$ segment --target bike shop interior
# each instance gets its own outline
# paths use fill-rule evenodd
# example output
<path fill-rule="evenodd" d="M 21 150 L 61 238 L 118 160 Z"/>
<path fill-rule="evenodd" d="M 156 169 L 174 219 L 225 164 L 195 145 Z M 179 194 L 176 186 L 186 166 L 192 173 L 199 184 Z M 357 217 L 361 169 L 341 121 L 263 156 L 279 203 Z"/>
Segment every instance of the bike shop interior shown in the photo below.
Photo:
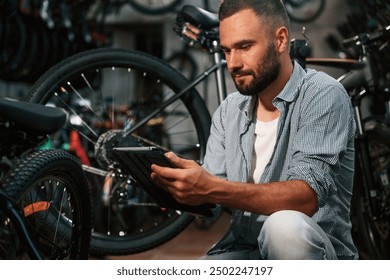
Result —
<path fill-rule="evenodd" d="M 158 15 L 147 15 L 120 1 L 111 1 L 122 5 L 111 5 L 104 15 L 98 3 L 103 1 L 85 1 L 84 7 L 75 5 L 74 9 L 78 10 L 77 17 L 69 17 L 68 32 L 64 35 L 55 34 L 50 22 L 41 12 L 38 16 L 31 7 L 27 8 L 21 4 L 30 1 L 17 1 L 17 12 L 21 17 L 9 24 L 4 9 L 0 14 L 0 96 L 18 99 L 23 99 L 27 94 L 31 85 L 48 69 L 71 53 L 90 48 L 107 47 L 109 46 L 140 50 L 162 58 L 168 58 L 185 47 L 173 30 L 176 12 L 173 11 Z M 319 17 L 312 21 L 303 23 L 292 21 L 292 38 L 307 39 L 312 50 L 312 57 L 345 57 L 349 55 L 341 46 L 341 40 L 359 33 L 373 31 L 380 25 L 390 24 L 390 7 L 385 0 L 372 1 L 356 0 L 334 1 L 326 1 L 325 9 Z M 222 215 L 220 219 L 205 228 L 194 223 L 172 240 L 159 247 L 140 254 L 121 256 L 109 256 L 110 259 L 196 259 L 223 234 L 229 222 L 229 215 Z M 209 92 L 214 91 L 213 82 L 197 90 L 203 95 L 211 113 L 216 109 L 217 102 Z M 195 58 L 198 74 L 209 65 L 209 55 L 197 50 L 187 50 Z M 218 0 L 200 0 L 190 1 L 186 0 L 180 5 L 189 4 L 202 7 L 207 3 L 212 12 L 217 10 Z M 324 68 L 322 69 L 336 78 L 342 74 L 343 70 Z M 234 85 L 227 80 L 228 92 L 234 91 Z M 90 19 L 89 25 L 84 25 L 82 18 Z M 53 36 L 65 36 L 60 40 L 52 40 Z M 191 243 L 193 248 L 184 248 L 183 244 Z M 56 41 L 56 45 L 47 42 Z M 378 9 L 384 6 L 388 9 Z M 44 56 L 46 52 L 51 54 Z M 47 49 L 41 47 L 46 45 Z"/>

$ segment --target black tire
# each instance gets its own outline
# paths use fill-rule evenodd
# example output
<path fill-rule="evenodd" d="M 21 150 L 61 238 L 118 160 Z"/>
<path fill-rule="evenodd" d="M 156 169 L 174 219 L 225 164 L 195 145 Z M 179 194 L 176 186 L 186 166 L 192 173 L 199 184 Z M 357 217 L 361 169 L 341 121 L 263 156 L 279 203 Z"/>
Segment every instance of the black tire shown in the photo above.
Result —
<path fill-rule="evenodd" d="M 369 154 L 369 163 L 374 183 L 374 190 L 369 191 L 365 188 L 366 180 L 362 175 L 362 171 L 359 165 L 356 169 L 355 188 L 352 202 L 351 217 L 353 225 L 353 234 L 355 242 L 358 248 L 361 259 L 390 259 L 390 185 L 389 181 L 390 177 L 390 129 L 383 125 L 378 125 L 366 132 L 366 136 Z"/>
<path fill-rule="evenodd" d="M 302 23 L 306 23 L 311 22 L 318 18 L 323 12 L 325 8 L 325 0 L 286 0 L 284 1 L 287 13 L 290 19 L 296 22 Z"/>
<path fill-rule="evenodd" d="M 188 85 L 188 81 L 167 63 L 148 54 L 132 50 L 122 50 L 107 48 L 83 52 L 67 59 L 52 68 L 36 82 L 31 91 L 30 101 L 43 104 L 52 103 L 65 109 L 74 117 L 76 112 L 83 121 L 79 126 L 71 121 L 66 134 L 79 134 L 87 162 L 83 163 L 96 169 L 85 168 L 94 190 L 94 222 L 91 245 L 91 251 L 98 255 L 117 255 L 130 254 L 145 251 L 168 241 L 184 229 L 194 218 L 190 214 L 169 209 L 162 209 L 148 196 L 130 180 L 126 180 L 108 175 L 111 159 L 106 151 L 116 144 L 115 137 L 121 133 L 126 120 L 134 126 L 141 122 L 152 111 L 159 108 L 167 96 L 174 96 Z M 206 105 L 194 88 L 174 102 L 127 137 L 122 145 L 133 146 L 154 144 L 164 147 L 181 155 L 201 162 L 204 155 L 211 119 Z M 105 195 L 103 186 L 110 186 L 109 196 Z M 119 113 L 114 117 L 109 111 Z M 111 98 L 107 105 L 104 98 Z M 88 101 L 89 105 L 81 106 L 84 102 Z M 116 121 L 108 122 L 110 118 Z"/>
<path fill-rule="evenodd" d="M 176 7 L 183 1 L 181 0 L 171 0 L 167 1 L 155 0 L 151 1 L 139 0 L 128 0 L 128 2 L 133 8 L 142 13 L 150 15 L 159 15 L 164 14 L 170 12 L 174 12 Z"/>
<path fill-rule="evenodd" d="M 2 186 L 2 190 L 22 208 L 27 223 L 27 227 L 33 239 L 44 259 L 88 259 L 91 233 L 91 208 L 89 186 L 85 175 L 77 158 L 62 150 L 52 149 L 39 151 L 30 155 L 10 172 Z M 1 221 L 0 228 L 0 258 L 7 259 L 21 259 L 26 257 L 21 240 L 14 234 L 14 230 L 10 224 L 5 221 Z"/>

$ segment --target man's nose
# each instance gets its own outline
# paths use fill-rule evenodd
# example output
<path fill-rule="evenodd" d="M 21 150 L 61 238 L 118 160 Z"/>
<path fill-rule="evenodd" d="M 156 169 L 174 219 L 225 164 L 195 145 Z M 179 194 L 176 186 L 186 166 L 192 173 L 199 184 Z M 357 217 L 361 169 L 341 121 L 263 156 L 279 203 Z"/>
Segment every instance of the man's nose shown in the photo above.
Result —
<path fill-rule="evenodd" d="M 240 52 L 234 51 L 232 50 L 229 55 L 226 59 L 229 70 L 231 71 L 239 69 L 243 68 L 242 67 L 242 62 L 241 57 L 239 53 Z"/>

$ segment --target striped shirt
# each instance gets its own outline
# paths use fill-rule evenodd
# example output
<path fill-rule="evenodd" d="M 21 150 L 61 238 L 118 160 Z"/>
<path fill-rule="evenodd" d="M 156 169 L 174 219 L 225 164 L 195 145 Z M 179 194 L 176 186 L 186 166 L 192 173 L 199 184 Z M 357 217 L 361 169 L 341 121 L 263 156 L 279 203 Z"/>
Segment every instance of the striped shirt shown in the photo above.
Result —
<path fill-rule="evenodd" d="M 264 169 L 260 182 L 267 182 L 293 180 L 305 180 L 318 196 L 318 210 L 312 217 L 328 235 L 340 259 L 356 259 L 358 255 L 351 236 L 350 205 L 353 187 L 355 123 L 350 98 L 341 84 L 327 74 L 310 69 L 303 70 L 296 62 L 292 75 L 282 91 L 274 98 L 273 104 L 280 111 L 276 144 L 271 159 Z M 252 161 L 256 120 L 254 99 L 236 92 L 231 94 L 223 101 L 214 114 L 203 167 L 211 173 L 230 181 L 248 182 Z M 248 240 L 257 244 L 257 236 L 266 217 L 262 215 L 249 214 L 237 210 L 234 214 L 232 224 L 227 234 L 211 249 L 210 253 L 231 248 L 237 238 Z M 244 229 L 239 225 L 245 219 L 249 219 L 249 226 Z"/>

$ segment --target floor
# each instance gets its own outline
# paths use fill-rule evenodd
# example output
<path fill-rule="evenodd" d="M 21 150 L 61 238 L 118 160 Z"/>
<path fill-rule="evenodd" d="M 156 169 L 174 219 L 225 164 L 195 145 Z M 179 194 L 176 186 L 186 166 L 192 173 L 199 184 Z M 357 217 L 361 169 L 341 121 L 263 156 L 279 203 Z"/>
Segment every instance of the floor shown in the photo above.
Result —
<path fill-rule="evenodd" d="M 191 223 L 185 230 L 168 242 L 158 247 L 148 251 L 132 255 L 114 256 L 107 256 L 103 259 L 120 260 L 186 260 L 197 259 L 203 255 L 211 246 L 223 236 L 229 225 L 231 216 L 224 211 L 219 218 L 208 228 L 204 229 L 196 222 Z"/>

